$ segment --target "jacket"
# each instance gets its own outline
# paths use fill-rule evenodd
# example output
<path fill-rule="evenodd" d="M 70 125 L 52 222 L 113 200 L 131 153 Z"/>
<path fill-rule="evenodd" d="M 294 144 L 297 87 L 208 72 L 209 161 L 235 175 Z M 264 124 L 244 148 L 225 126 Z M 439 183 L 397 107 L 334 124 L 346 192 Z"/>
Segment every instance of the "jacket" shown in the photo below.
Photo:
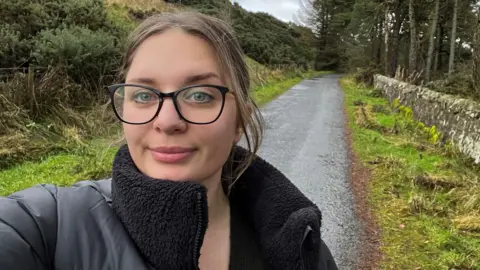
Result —
<path fill-rule="evenodd" d="M 0 198 L 0 270 L 35 270 L 72 269 L 92 270 L 111 269 L 119 270 L 146 269 L 198 269 L 199 252 L 208 223 L 208 211 L 205 188 L 199 184 L 191 182 L 158 181 L 141 174 L 133 163 L 125 145 L 118 152 L 114 160 L 112 178 L 94 181 L 82 181 L 66 188 L 49 184 L 38 185 Z M 337 268 L 334 259 L 320 236 L 321 213 L 317 206 L 303 195 L 281 172 L 258 156 L 235 184 L 229 194 L 230 203 L 241 206 L 252 225 L 261 247 L 262 254 L 270 269 L 332 270 Z M 242 157 L 247 151 L 237 146 L 234 152 L 235 160 Z"/>

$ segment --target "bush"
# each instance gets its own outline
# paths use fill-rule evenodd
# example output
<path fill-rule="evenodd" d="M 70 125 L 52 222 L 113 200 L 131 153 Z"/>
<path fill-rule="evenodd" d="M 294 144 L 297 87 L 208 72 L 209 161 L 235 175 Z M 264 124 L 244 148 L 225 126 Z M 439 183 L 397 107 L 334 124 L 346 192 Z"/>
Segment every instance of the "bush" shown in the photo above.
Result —
<path fill-rule="evenodd" d="M 104 7 L 104 0 L 58 0 L 51 2 L 55 2 L 55 9 L 59 8 L 63 13 L 63 17 L 61 21 L 61 24 L 82 26 L 93 31 L 103 29 L 108 26 L 107 12 Z M 54 27 L 58 27 L 61 25 L 57 25 Z"/>
<path fill-rule="evenodd" d="M 108 32 L 115 36 L 118 40 L 126 40 L 129 34 L 134 30 L 137 25 L 135 21 L 131 17 L 129 9 L 120 7 L 121 6 L 113 4 L 109 6 L 107 10 L 107 16 L 109 27 Z M 122 41 L 119 45 L 123 45 Z"/>
<path fill-rule="evenodd" d="M 88 28 L 92 30 L 97 30 L 107 26 L 107 19 L 105 10 L 103 0 L 46 0 L 42 1 L 20 0 L 13 1 L 7 0 L 0 0 L 0 14 L 1 22 L 8 24 L 14 25 L 16 30 L 20 31 L 23 38 L 34 35 L 41 31 L 46 29 L 57 28 L 62 24 L 73 25 L 80 25 Z"/>
<path fill-rule="evenodd" d="M 31 41 L 39 32 L 67 25 L 72 26 L 74 25 L 81 26 L 94 31 L 102 29 L 109 29 L 110 26 L 107 18 L 107 14 L 103 4 L 103 0 L 46 0 L 42 1 L 20 0 L 13 1 L 7 0 L 0 0 L 0 63 L 1 67 L 16 67 L 20 65 L 27 66 L 32 46 Z"/>
<path fill-rule="evenodd" d="M 469 98 L 480 102 L 480 92 L 475 90 L 473 81 L 472 76 L 464 73 L 456 73 L 444 80 L 439 80 L 430 82 L 424 85 L 429 89 L 447 94 L 455 95 L 464 98 Z"/>
<path fill-rule="evenodd" d="M 97 89 L 102 86 L 102 82 L 108 81 L 113 79 L 117 70 L 120 66 L 121 54 L 121 50 L 117 44 L 117 39 L 110 34 L 102 30 L 96 31 L 77 26 L 69 27 L 64 27 L 52 30 L 47 30 L 40 32 L 34 43 L 35 50 L 33 54 L 35 64 L 42 66 L 62 66 L 67 70 L 67 74 L 77 83 L 85 84 L 88 89 Z M 105 75 L 111 76 L 106 80 Z"/>
<path fill-rule="evenodd" d="M 359 69 L 354 75 L 354 80 L 358 83 L 362 83 L 366 85 L 367 86 L 373 86 L 374 80 L 374 75 L 378 73 L 378 69 L 373 66 L 370 66 L 370 67 L 363 69 Z"/>
<path fill-rule="evenodd" d="M 40 30 L 51 26 L 56 19 L 49 15 L 46 7 L 49 3 L 42 4 L 27 0 L 18 0 L 14 1 L 6 0 L 0 0 L 0 22 L 3 24 L 9 24 L 13 30 L 17 31 L 22 39 L 34 35 Z"/>
<path fill-rule="evenodd" d="M 0 24 L 0 67 L 16 66 L 28 60 L 27 56 L 29 52 L 30 46 L 27 41 L 22 39 L 19 31 L 15 29 L 12 25 L 8 24 Z"/>

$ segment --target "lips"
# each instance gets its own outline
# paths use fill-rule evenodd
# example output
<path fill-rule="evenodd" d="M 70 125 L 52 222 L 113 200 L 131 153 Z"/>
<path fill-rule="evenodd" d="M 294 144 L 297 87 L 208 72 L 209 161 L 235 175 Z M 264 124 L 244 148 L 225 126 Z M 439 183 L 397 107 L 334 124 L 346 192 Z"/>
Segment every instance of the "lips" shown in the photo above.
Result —
<path fill-rule="evenodd" d="M 155 148 L 152 148 L 151 150 L 153 158 L 157 161 L 164 163 L 176 163 L 184 161 L 192 155 L 195 149 L 191 148 L 179 147 L 159 147 Z"/>

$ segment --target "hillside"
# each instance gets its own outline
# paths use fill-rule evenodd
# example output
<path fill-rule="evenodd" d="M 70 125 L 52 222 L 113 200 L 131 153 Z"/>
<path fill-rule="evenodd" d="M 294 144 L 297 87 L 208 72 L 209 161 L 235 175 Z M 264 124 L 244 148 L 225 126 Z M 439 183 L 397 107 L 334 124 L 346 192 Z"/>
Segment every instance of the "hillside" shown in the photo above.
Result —
<path fill-rule="evenodd" d="M 124 41 L 130 31 L 147 16 L 157 13 L 182 10 L 197 10 L 228 20 L 233 26 L 246 53 L 251 75 L 252 88 L 259 103 L 263 103 L 278 95 L 280 90 L 269 84 L 301 77 L 313 63 L 312 31 L 293 25 L 286 24 L 265 13 L 251 13 L 236 5 L 232 6 L 228 1 L 217 0 L 205 1 L 185 1 L 181 4 L 156 0 L 46 0 L 41 3 L 29 0 L 8 1 L 0 0 L 0 98 L 0 169 L 28 160 L 35 160 L 47 155 L 81 150 L 89 140 L 107 137 L 114 138 L 118 131 L 118 124 L 106 104 L 105 86 L 118 81 L 117 70 L 121 63 Z"/>

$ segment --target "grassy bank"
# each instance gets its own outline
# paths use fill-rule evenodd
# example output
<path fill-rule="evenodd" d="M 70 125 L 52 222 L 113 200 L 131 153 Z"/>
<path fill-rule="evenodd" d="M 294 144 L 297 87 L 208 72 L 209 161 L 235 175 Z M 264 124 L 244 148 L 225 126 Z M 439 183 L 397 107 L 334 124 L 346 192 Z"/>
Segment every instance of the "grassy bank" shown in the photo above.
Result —
<path fill-rule="evenodd" d="M 362 162 L 371 172 L 371 178 L 369 182 L 369 202 L 381 231 L 381 248 L 384 258 L 380 265 L 382 269 L 480 269 L 480 166 L 472 164 L 471 160 L 460 154 L 448 144 L 441 144 L 441 136 L 434 127 L 427 127 L 413 120 L 411 109 L 396 104 L 390 104 L 380 96 L 378 91 L 357 84 L 348 77 L 341 80 L 349 116 L 354 150 Z"/>
<path fill-rule="evenodd" d="M 298 73 L 298 75 L 291 76 L 286 76 L 280 79 L 274 78 L 267 83 L 263 85 L 258 85 L 255 89 L 254 94 L 254 98 L 259 106 L 262 106 L 272 100 L 303 80 L 306 79 L 331 73 L 327 71 L 315 72 L 317 71 L 310 71 L 303 73 Z"/>
<path fill-rule="evenodd" d="M 91 179 L 99 179 L 110 175 L 111 164 L 118 146 L 112 144 L 113 139 L 93 139 L 82 142 L 82 144 L 60 154 L 54 153 L 47 155 L 36 161 L 30 161 L 4 170 L 0 170 L 0 196 L 4 196 L 16 191 L 27 188 L 39 183 L 51 183 L 59 185 L 69 185 L 80 180 Z M 254 90 L 256 101 L 261 105 L 265 104 L 290 88 L 302 80 L 311 77 L 325 74 L 325 72 L 307 72 L 296 76 L 284 74 L 280 77 L 266 77 L 265 84 L 258 84 Z M 116 138 L 111 133 L 111 138 Z"/>

